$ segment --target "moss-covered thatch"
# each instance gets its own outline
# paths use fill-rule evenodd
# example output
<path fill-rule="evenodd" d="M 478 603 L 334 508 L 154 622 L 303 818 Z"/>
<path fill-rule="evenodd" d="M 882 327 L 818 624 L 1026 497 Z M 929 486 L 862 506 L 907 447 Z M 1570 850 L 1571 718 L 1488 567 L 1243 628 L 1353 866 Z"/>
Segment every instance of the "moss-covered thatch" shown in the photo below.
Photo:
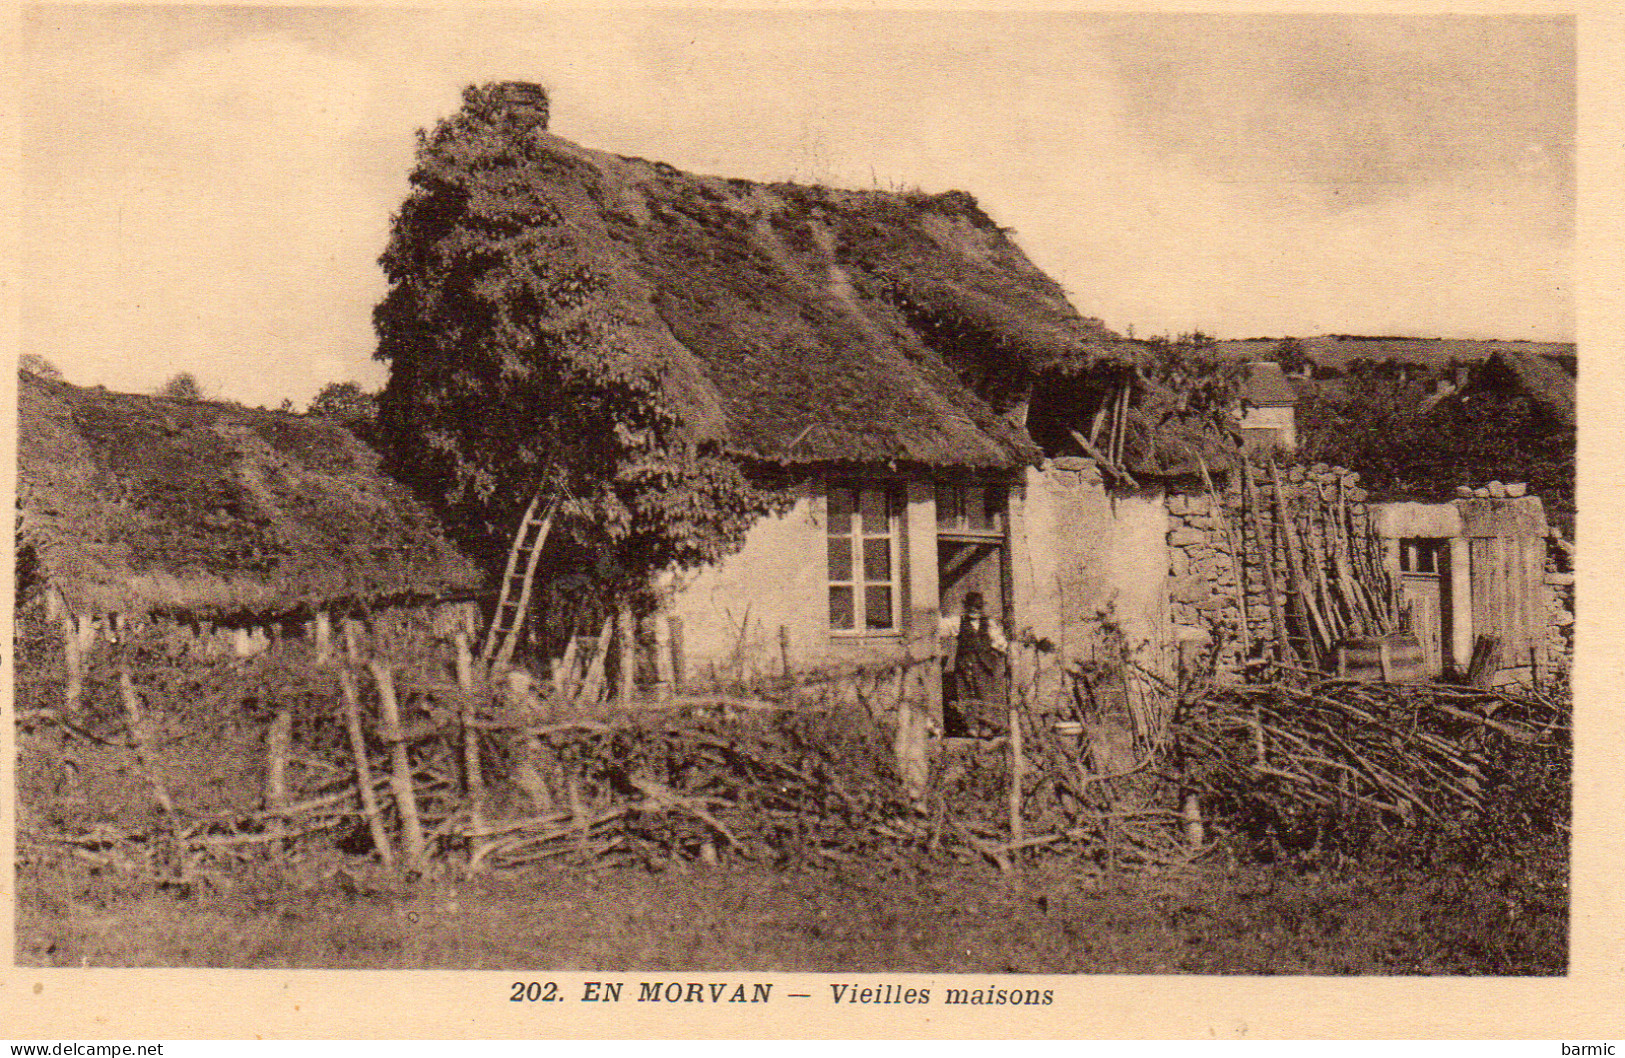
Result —
<path fill-rule="evenodd" d="M 1479 383 L 1482 387 L 1523 393 L 1557 426 L 1570 431 L 1576 429 L 1576 384 L 1574 379 L 1549 358 L 1514 349 L 1500 349 L 1492 355 L 1481 375 Z"/>
<path fill-rule="evenodd" d="M 380 475 L 377 456 L 341 428 L 323 420 L 217 403 L 181 401 L 79 388 L 24 373 L 19 376 L 19 489 L 22 539 L 42 577 L 63 593 L 74 612 L 163 613 L 208 616 L 287 613 L 327 604 L 431 597 L 474 587 L 479 581 L 473 565 L 446 542 L 432 519 L 401 486 Z"/>
<path fill-rule="evenodd" d="M 568 230 L 559 251 L 590 259 L 610 280 L 624 348 L 641 348 L 659 373 L 666 401 L 697 440 L 718 442 L 735 455 L 771 463 L 896 461 L 935 466 L 1011 466 L 1038 458 L 1029 438 L 1001 414 L 1017 401 L 1024 381 L 1043 371 L 1082 372 L 1100 360 L 1133 361 L 1137 349 L 1074 310 L 1060 289 L 963 193 L 904 195 L 722 179 L 685 174 L 665 165 L 590 151 L 538 131 L 534 158 L 525 171 L 530 190 Z"/>

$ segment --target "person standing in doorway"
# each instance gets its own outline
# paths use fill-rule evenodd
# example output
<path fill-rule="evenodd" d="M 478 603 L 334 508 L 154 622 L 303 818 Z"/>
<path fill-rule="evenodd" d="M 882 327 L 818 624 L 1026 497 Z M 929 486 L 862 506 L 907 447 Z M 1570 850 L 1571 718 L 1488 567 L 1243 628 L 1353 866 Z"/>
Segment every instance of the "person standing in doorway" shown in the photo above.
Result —
<path fill-rule="evenodd" d="M 1003 691 L 1007 641 L 999 624 L 985 613 L 985 599 L 981 593 L 973 591 L 964 596 L 961 615 L 942 617 L 939 629 L 948 663 L 949 684 L 960 714 L 968 727 L 995 731 L 1003 729 L 1007 722 Z"/>

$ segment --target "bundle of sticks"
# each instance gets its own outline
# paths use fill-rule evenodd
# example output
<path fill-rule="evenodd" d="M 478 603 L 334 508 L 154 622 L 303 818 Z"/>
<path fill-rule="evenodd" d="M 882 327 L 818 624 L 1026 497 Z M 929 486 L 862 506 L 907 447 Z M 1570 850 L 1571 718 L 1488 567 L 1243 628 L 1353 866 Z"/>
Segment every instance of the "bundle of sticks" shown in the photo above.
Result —
<path fill-rule="evenodd" d="M 1567 746 L 1569 709 L 1566 700 L 1535 692 L 1512 694 L 1439 684 L 1404 686 L 1321 679 L 1312 683 L 1283 682 L 1214 688 L 1182 710 L 1174 724 L 1183 782 L 1226 815 L 1276 821 L 1346 818 L 1365 808 L 1399 822 L 1454 817 L 1479 808 L 1486 791 L 1486 773 L 1497 759 L 1521 746 Z"/>
<path fill-rule="evenodd" d="M 1270 629 L 1278 659 L 1325 669 L 1338 644 L 1349 637 L 1381 637 L 1399 629 L 1402 618 L 1399 587 L 1386 562 L 1381 541 L 1372 525 L 1365 490 L 1359 487 L 1357 473 L 1323 464 L 1279 468 L 1272 458 L 1259 465 L 1244 460 L 1239 482 L 1231 488 L 1227 503 L 1241 526 L 1235 542 L 1245 597 L 1262 611 L 1255 626 Z"/>

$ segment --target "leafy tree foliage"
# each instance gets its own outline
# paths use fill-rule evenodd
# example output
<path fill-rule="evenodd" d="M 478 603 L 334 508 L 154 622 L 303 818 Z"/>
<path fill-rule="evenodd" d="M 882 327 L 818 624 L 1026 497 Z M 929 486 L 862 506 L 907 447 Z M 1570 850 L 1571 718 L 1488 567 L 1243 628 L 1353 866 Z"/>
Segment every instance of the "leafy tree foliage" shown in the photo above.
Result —
<path fill-rule="evenodd" d="M 1350 371 L 1343 394 L 1309 396 L 1297 406 L 1301 456 L 1355 468 L 1378 494 L 1402 498 L 1441 500 L 1451 498 L 1457 485 L 1482 485 L 1492 480 L 1524 482 L 1543 499 L 1550 520 L 1572 537 L 1574 513 L 1575 434 L 1549 419 L 1527 395 L 1506 389 L 1480 389 L 1430 403 L 1428 387 L 1375 364 Z"/>
<path fill-rule="evenodd" d="M 18 365 L 20 370 L 44 379 L 59 380 L 63 379 L 63 374 L 57 366 L 46 358 L 36 354 L 24 354 L 19 358 Z"/>
<path fill-rule="evenodd" d="M 180 400 L 204 400 L 203 388 L 191 372 L 180 372 L 173 376 L 155 391 L 155 396 Z"/>
<path fill-rule="evenodd" d="M 1194 428 L 1216 432 L 1240 440 L 1234 414 L 1241 401 L 1242 387 L 1247 376 L 1247 365 L 1222 357 L 1215 338 L 1197 331 L 1172 338 L 1149 338 L 1150 356 L 1138 373 L 1143 392 L 1141 401 L 1149 416 L 1160 423 L 1176 420 Z"/>
<path fill-rule="evenodd" d="M 390 378 L 379 400 L 379 433 L 398 468 L 441 505 L 465 539 L 495 562 L 504 551 L 526 503 L 537 488 L 567 498 L 554 533 L 594 557 L 600 578 L 613 575 L 620 589 L 635 587 L 659 569 L 694 567 L 737 549 L 751 523 L 784 501 L 781 493 L 758 483 L 715 447 L 688 439 L 661 386 L 661 364 L 617 289 L 626 280 L 572 229 L 571 209 L 541 177 L 549 161 L 536 148 L 545 128 L 545 99 L 535 87 L 495 84 L 465 89 L 462 110 L 420 135 L 410 194 L 393 220 L 390 243 L 380 260 L 390 288 L 375 312 L 379 358 L 390 365 Z"/>
<path fill-rule="evenodd" d="M 1284 371 L 1290 374 L 1299 374 L 1314 367 L 1308 356 L 1304 343 L 1296 337 L 1286 337 L 1279 341 L 1270 356 Z"/>
<path fill-rule="evenodd" d="M 307 413 L 328 418 L 345 425 L 370 424 L 376 419 L 378 396 L 364 390 L 354 382 L 328 383 L 313 397 L 308 406 Z"/>

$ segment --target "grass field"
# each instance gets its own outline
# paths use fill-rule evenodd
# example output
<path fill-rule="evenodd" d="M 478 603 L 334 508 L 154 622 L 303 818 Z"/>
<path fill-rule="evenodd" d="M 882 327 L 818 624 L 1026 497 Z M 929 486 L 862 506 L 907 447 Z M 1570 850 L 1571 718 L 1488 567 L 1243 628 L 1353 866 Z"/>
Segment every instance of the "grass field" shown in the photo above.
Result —
<path fill-rule="evenodd" d="M 1015 973 L 1461 974 L 1562 975 L 1567 963 L 1567 892 L 1561 882 L 1535 884 L 1522 872 L 1501 867 L 1477 873 L 1356 870 L 1325 874 L 1255 866 L 1194 868 L 1161 876 L 1083 877 L 1052 867 L 1030 868 L 1018 883 L 968 864 L 941 864 L 903 876 L 863 870 L 779 873 L 748 866 L 690 867 L 658 875 L 641 869 L 551 870 L 466 881 L 392 882 L 340 874 L 310 885 L 275 876 L 181 897 L 164 891 L 137 891 L 79 869 L 22 874 L 17 919 L 17 962 L 27 965 L 498 969 L 606 971 L 789 971 Z"/>

